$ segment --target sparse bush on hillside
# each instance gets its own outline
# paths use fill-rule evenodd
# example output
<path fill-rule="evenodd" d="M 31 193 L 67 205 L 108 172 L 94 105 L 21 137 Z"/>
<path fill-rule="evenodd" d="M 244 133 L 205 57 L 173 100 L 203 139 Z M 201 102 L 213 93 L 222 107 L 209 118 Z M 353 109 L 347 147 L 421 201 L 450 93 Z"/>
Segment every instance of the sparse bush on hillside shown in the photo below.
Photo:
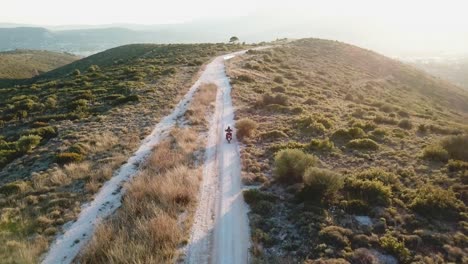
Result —
<path fill-rule="evenodd" d="M 369 204 L 376 205 L 388 205 L 392 194 L 390 186 L 385 186 L 381 181 L 375 180 L 362 180 L 355 177 L 350 177 L 345 179 L 344 189 L 347 195 L 357 199 L 361 199 L 365 201 Z"/>
<path fill-rule="evenodd" d="M 330 151 L 334 149 L 334 143 L 327 138 L 322 140 L 318 139 L 312 139 L 310 143 L 307 145 L 308 149 L 315 151 Z"/>
<path fill-rule="evenodd" d="M 319 135 L 323 134 L 326 130 L 332 127 L 333 123 L 333 122 L 326 118 L 322 116 L 303 115 L 301 117 L 294 119 L 294 122 L 295 126 L 302 130 L 302 132 L 307 134 L 314 135 Z"/>
<path fill-rule="evenodd" d="M 346 145 L 348 148 L 364 150 L 378 150 L 380 145 L 371 139 L 365 138 L 363 139 L 354 139 L 348 142 Z"/>
<path fill-rule="evenodd" d="M 274 166 L 274 174 L 277 180 L 284 183 L 293 183 L 302 182 L 304 173 L 307 168 L 317 165 L 319 161 L 314 155 L 304 153 L 303 151 L 296 149 L 285 149 L 280 151 L 275 155 Z"/>
<path fill-rule="evenodd" d="M 78 153 L 68 152 L 64 152 L 56 155 L 56 162 L 59 164 L 67 164 L 69 163 L 82 161 L 84 159 L 83 155 L 82 155 Z"/>
<path fill-rule="evenodd" d="M 240 139 L 247 138 L 253 136 L 254 133 L 258 126 L 258 124 L 252 120 L 248 118 L 244 118 L 239 120 L 236 122 L 236 127 L 237 131 L 236 132 L 236 136 Z"/>
<path fill-rule="evenodd" d="M 283 93 L 287 90 L 282 86 L 278 86 L 273 88 L 272 87 L 271 91 L 277 93 Z"/>
<path fill-rule="evenodd" d="M 398 183 L 398 176 L 393 173 L 386 171 L 381 168 L 375 167 L 377 168 L 371 168 L 355 173 L 354 175 L 357 179 L 366 180 L 377 180 L 385 184 L 386 185 L 394 185 Z"/>
<path fill-rule="evenodd" d="M 400 241 L 389 233 L 388 233 L 381 237 L 379 241 L 380 242 L 380 246 L 389 253 L 397 257 L 398 260 L 403 263 L 407 263 L 409 260 L 410 256 L 410 252 L 405 246 L 404 242 Z"/>
<path fill-rule="evenodd" d="M 259 139 L 260 138 L 263 140 L 274 140 L 280 138 L 284 138 L 289 137 L 283 131 L 277 130 L 271 130 L 273 131 L 264 132 L 259 135 Z"/>
<path fill-rule="evenodd" d="M 238 76 L 237 77 L 236 81 L 237 80 L 241 82 L 246 82 L 250 83 L 255 82 L 255 79 L 250 76 L 251 75 L 242 74 Z"/>
<path fill-rule="evenodd" d="M 459 160 L 468 161 L 468 135 L 458 135 L 456 136 L 451 136 L 446 138 L 442 140 L 441 144 L 446 151 L 447 151 L 450 158 Z"/>
<path fill-rule="evenodd" d="M 350 241 L 348 237 L 352 235 L 354 233 L 349 229 L 338 226 L 327 226 L 322 229 L 319 233 L 319 237 L 325 242 L 330 245 L 339 248 L 343 248 L 350 245 Z"/>
<path fill-rule="evenodd" d="M 38 145 L 39 145 L 40 142 L 42 138 L 40 136 L 36 135 L 24 135 L 26 136 L 21 136 L 17 143 L 18 150 L 23 153 L 26 153 L 30 151 Z"/>
<path fill-rule="evenodd" d="M 449 160 L 448 165 L 447 163 L 448 170 L 452 172 L 461 171 L 468 171 L 468 162 L 464 161 L 456 160 Z"/>
<path fill-rule="evenodd" d="M 398 124 L 399 127 L 405 129 L 411 129 L 413 127 L 412 122 L 408 119 L 402 119 Z"/>
<path fill-rule="evenodd" d="M 281 105 L 285 106 L 288 105 L 288 98 L 286 95 L 280 94 L 273 95 L 268 93 L 265 93 L 262 98 L 262 104 L 265 105 L 269 105 L 274 104 Z"/>
<path fill-rule="evenodd" d="M 426 147 L 423 151 L 423 158 L 433 161 L 436 161 L 445 162 L 449 159 L 449 155 L 447 151 L 441 146 L 437 144 L 433 144 Z"/>
<path fill-rule="evenodd" d="M 343 185 L 343 179 L 341 175 L 330 170 L 313 167 L 309 167 L 309 168 L 305 170 L 303 178 L 304 187 L 302 192 L 305 198 L 316 199 L 325 199 L 329 201 L 339 190 Z"/>
<path fill-rule="evenodd" d="M 334 140 L 343 141 L 345 142 L 353 139 L 357 139 L 362 138 L 366 136 L 366 133 L 361 128 L 357 127 L 352 127 L 354 128 L 344 129 L 339 129 L 332 134 L 332 139 Z"/>
<path fill-rule="evenodd" d="M 393 125 L 397 125 L 398 123 L 398 122 L 395 118 L 383 116 L 381 115 L 379 115 L 374 118 L 374 122 L 378 124 L 384 124 Z"/>
<path fill-rule="evenodd" d="M 281 76 L 278 76 L 274 77 L 273 81 L 277 83 L 282 83 L 280 84 L 284 83 L 284 81 L 282 77 Z"/>
<path fill-rule="evenodd" d="M 410 206 L 414 211 L 424 216 L 450 220 L 457 219 L 460 213 L 464 211 L 465 207 L 461 201 L 457 199 L 454 192 L 450 190 L 446 190 L 435 186 L 427 185 L 417 191 L 416 196 L 412 202 Z"/>

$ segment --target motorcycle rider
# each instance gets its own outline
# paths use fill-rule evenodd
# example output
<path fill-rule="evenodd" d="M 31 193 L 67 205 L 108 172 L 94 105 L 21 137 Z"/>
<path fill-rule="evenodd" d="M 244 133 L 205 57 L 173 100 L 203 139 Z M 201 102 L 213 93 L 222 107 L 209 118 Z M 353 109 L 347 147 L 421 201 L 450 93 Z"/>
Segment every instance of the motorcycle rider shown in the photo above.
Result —
<path fill-rule="evenodd" d="M 226 139 L 230 142 L 232 138 L 232 131 L 233 131 L 230 127 L 229 125 L 226 130 L 225 128 L 226 135 Z"/>

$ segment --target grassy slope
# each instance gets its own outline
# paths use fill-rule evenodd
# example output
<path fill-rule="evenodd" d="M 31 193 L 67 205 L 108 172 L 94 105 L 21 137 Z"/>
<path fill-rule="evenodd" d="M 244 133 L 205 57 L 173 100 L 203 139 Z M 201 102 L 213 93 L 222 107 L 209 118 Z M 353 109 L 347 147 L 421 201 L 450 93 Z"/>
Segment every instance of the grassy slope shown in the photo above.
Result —
<path fill-rule="evenodd" d="M 234 45 L 213 44 L 185 45 L 157 45 L 140 44 L 121 47 L 88 57 L 73 64 L 81 71 L 76 73 L 74 67 L 69 65 L 33 80 L 31 84 L 0 89 L 1 134 L 0 145 L 0 212 L 2 216 L 0 223 L 0 259 L 5 263 L 36 262 L 39 254 L 43 252 L 64 223 L 75 218 L 79 212 L 81 204 L 89 200 L 112 175 L 113 171 L 127 159 L 162 116 L 168 112 L 190 86 L 202 65 L 215 55 L 242 48 Z M 38 135 L 37 141 L 30 137 L 21 139 L 21 135 Z"/>
<path fill-rule="evenodd" d="M 71 54 L 62 53 L 47 51 L 23 50 L 15 50 L 17 51 L 0 52 L 0 79 L 21 79 L 30 78 L 73 62 L 80 58 Z"/>
<path fill-rule="evenodd" d="M 250 216 L 254 246 L 253 252 L 258 261 L 265 263 L 325 259 L 342 258 L 359 264 L 359 260 L 376 258 L 370 248 L 394 256 L 402 262 L 435 260 L 439 258 L 454 262 L 466 261 L 466 215 L 467 163 L 462 163 L 432 161 L 422 157 L 424 148 L 446 137 L 466 132 L 468 116 L 468 94 L 456 87 L 375 53 L 342 43 L 315 39 L 297 41 L 262 52 L 251 52 L 248 56 L 231 61 L 227 71 L 233 80 L 233 97 L 238 119 L 249 118 L 259 125 L 254 137 L 244 138 L 245 146 L 242 151 L 244 181 L 263 183 L 260 191 L 248 191 L 245 196 L 252 209 Z M 324 187 L 307 189 L 300 173 L 298 184 L 282 184 L 275 172 L 274 156 L 280 149 L 295 148 L 318 157 L 319 162 L 316 166 L 324 169 L 327 177 L 337 173 L 345 184 L 337 191 L 333 187 L 341 187 L 330 182 Z M 468 144 L 467 136 L 459 138 L 458 147 L 447 147 L 450 158 L 467 161 L 466 149 Z M 373 223 L 372 227 L 360 226 L 352 215 L 368 215 Z M 280 176 L 287 179 L 295 175 L 294 170 Z M 335 191 L 319 195 L 320 191 L 327 188 Z M 373 167 L 377 172 L 359 173 Z M 308 172 L 314 176 L 319 174 L 316 169 Z M 453 154 L 456 149 L 464 154 Z"/>

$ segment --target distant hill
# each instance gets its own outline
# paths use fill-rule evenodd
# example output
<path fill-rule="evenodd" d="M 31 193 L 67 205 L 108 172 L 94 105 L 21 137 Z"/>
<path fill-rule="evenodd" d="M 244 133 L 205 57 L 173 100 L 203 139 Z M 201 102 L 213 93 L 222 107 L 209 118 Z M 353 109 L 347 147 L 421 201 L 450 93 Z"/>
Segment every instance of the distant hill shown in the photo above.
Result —
<path fill-rule="evenodd" d="M 425 61 L 421 60 L 415 61 L 411 63 L 415 66 L 433 75 L 447 80 L 464 88 L 468 91 L 468 58 L 461 58 L 461 59 L 446 61 L 429 60 Z"/>
<path fill-rule="evenodd" d="M 0 52 L 0 79 L 19 79 L 30 78 L 49 71 L 67 64 L 79 59 L 80 57 L 70 54 L 47 51 L 29 50 L 14 50 L 16 51 Z"/>

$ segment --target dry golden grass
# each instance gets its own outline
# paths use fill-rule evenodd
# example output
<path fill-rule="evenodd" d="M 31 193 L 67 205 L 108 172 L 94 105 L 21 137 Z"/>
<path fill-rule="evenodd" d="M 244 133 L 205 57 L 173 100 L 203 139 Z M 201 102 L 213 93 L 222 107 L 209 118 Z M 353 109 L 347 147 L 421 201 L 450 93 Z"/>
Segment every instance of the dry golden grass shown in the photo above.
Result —
<path fill-rule="evenodd" d="M 193 127 L 176 127 L 170 133 L 167 139 L 163 140 L 154 150 L 143 165 L 141 170 L 130 183 L 125 186 L 126 190 L 121 208 L 109 220 L 97 227 L 96 231 L 92 239 L 79 256 L 79 263 L 174 263 L 178 257 L 178 248 L 186 241 L 196 203 L 201 177 L 200 158 L 199 151 L 205 140 L 200 140 L 198 131 Z M 216 94 L 216 87 L 212 85 L 204 85 L 196 94 L 191 106 L 192 114 L 188 117 L 192 125 L 202 126 L 206 128 L 205 117 Z M 96 188 L 92 177 L 86 188 Z M 181 221 L 179 216 L 185 212 L 189 214 Z"/>
<path fill-rule="evenodd" d="M 191 125 L 197 125 L 204 124 L 207 117 L 207 113 L 206 108 L 215 102 L 217 91 L 217 85 L 210 83 L 201 85 L 188 110 L 186 113 L 186 117 Z"/>

